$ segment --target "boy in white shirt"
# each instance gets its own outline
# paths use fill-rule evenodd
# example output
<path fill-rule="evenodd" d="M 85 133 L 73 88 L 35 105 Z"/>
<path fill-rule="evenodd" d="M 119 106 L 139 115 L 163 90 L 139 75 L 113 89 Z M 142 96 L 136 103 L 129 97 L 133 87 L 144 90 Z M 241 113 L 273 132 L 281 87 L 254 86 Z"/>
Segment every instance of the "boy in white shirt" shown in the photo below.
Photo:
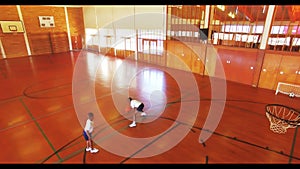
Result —
<path fill-rule="evenodd" d="M 132 109 L 136 109 L 135 110 L 133 117 L 133 122 L 128 126 L 131 127 L 135 127 L 136 125 L 136 113 L 139 112 L 141 113 L 141 116 L 146 116 L 146 113 L 143 111 L 144 105 L 141 101 L 135 100 L 130 97 L 129 98 L 130 106 Z"/>
<path fill-rule="evenodd" d="M 85 127 L 83 131 L 83 135 L 85 139 L 87 144 L 86 151 L 90 151 L 92 153 L 97 153 L 99 150 L 93 147 L 92 135 L 94 124 L 93 120 L 94 118 L 94 114 L 91 112 L 88 113 L 88 118 L 86 122 Z"/>

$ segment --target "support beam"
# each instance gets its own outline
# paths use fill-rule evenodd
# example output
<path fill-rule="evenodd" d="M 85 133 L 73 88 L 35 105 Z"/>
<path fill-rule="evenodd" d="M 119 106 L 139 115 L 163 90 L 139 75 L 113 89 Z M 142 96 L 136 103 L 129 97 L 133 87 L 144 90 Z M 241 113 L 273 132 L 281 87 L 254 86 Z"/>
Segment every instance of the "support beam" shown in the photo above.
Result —
<path fill-rule="evenodd" d="M 26 28 L 24 23 L 22 14 L 21 10 L 20 5 L 16 5 L 20 21 L 22 21 L 23 23 L 23 25 L 25 32 L 23 33 L 26 47 L 27 51 L 27 53 L 30 57 L 31 54 L 31 51 L 28 39 L 27 34 Z"/>
<path fill-rule="evenodd" d="M 65 5 L 64 9 L 66 21 L 67 31 L 69 46 L 69 50 L 72 51 L 73 50 L 71 38 L 70 29 L 68 15 L 67 8 Z"/>
<path fill-rule="evenodd" d="M 6 58 L 6 56 L 3 45 L 2 46 L 1 36 L 0 39 L 0 47 L 1 53 L 3 58 Z"/>
<path fill-rule="evenodd" d="M 206 5 L 205 8 L 205 14 L 204 27 L 205 29 L 208 28 L 209 24 L 209 20 L 210 10 L 210 5 Z"/>
<path fill-rule="evenodd" d="M 212 24 L 213 19 L 216 19 L 214 15 L 215 8 L 214 5 L 212 5 L 210 6 L 210 10 L 209 23 L 210 21 L 209 25 L 213 25 Z M 211 43 L 213 42 L 211 42 L 212 38 L 211 40 L 212 32 L 212 26 L 207 27 L 209 28 L 208 33 L 208 42 Z"/>
<path fill-rule="evenodd" d="M 272 23 L 274 11 L 275 9 L 275 5 L 269 5 L 269 7 L 267 15 L 265 22 L 265 23 L 264 27 L 261 41 L 260 46 L 259 48 L 262 49 L 266 49 L 266 46 L 268 38 Z"/>

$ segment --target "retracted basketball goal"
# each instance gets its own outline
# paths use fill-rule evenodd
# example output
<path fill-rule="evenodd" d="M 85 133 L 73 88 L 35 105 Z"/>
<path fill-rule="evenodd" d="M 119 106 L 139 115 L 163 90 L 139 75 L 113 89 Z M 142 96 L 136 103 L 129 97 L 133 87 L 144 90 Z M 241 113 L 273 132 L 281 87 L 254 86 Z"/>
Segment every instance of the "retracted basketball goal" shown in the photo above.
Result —
<path fill-rule="evenodd" d="M 270 130 L 271 130 L 276 133 L 282 134 L 286 133 L 288 128 L 295 128 L 299 126 L 300 124 L 300 115 L 299 111 L 296 110 L 287 106 L 278 104 L 269 104 L 265 106 L 266 114 L 266 115 L 270 122 Z"/>
<path fill-rule="evenodd" d="M 288 97 L 300 97 L 300 85 L 287 83 L 282 82 L 278 82 L 275 94 L 276 96 L 279 93 L 285 94 L 290 96 Z"/>

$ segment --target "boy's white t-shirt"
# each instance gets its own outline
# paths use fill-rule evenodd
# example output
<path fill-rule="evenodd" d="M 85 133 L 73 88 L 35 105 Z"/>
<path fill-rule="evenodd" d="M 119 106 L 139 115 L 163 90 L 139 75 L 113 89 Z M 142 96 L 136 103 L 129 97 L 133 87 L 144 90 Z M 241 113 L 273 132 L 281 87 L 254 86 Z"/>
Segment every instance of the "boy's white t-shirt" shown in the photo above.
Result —
<path fill-rule="evenodd" d="M 87 119 L 86 124 L 84 129 L 87 133 L 88 130 L 90 133 L 93 131 L 93 121 L 92 121 L 89 119 Z"/>
<path fill-rule="evenodd" d="M 136 107 L 140 106 L 141 102 L 136 100 L 131 100 L 130 104 L 131 108 L 138 108 Z"/>

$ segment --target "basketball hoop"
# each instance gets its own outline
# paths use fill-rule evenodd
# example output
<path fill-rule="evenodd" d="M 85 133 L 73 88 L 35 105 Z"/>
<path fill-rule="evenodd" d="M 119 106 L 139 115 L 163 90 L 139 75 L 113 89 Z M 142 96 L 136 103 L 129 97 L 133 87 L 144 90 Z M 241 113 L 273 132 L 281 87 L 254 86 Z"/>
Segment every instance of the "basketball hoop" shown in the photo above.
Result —
<path fill-rule="evenodd" d="M 295 128 L 300 125 L 300 115 L 299 111 L 296 110 L 287 106 L 282 105 L 278 104 L 269 104 L 265 106 L 266 114 L 266 115 L 270 122 L 270 130 L 271 130 L 276 133 L 282 134 L 286 133 L 288 128 Z"/>

